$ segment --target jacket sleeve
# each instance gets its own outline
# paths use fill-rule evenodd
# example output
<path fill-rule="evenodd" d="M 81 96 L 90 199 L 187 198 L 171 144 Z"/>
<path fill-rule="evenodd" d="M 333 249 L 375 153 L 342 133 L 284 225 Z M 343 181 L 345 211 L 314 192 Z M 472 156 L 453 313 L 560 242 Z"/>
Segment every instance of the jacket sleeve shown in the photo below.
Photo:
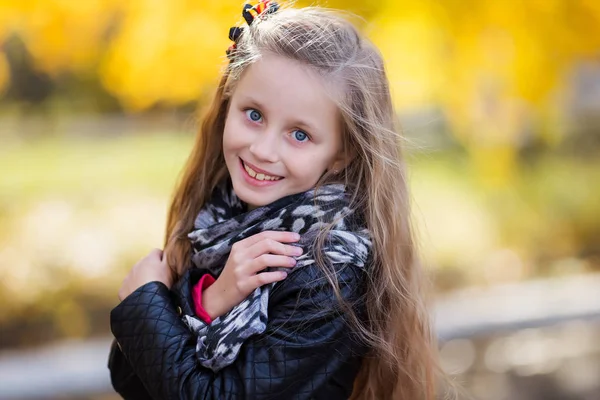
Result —
<path fill-rule="evenodd" d="M 125 399 L 132 400 L 151 400 L 151 397 L 137 375 L 134 372 L 131 365 L 125 358 L 116 340 L 113 340 L 110 351 L 108 365 L 110 372 L 110 378 L 114 389 L 118 393 Z"/>
<path fill-rule="evenodd" d="M 265 333 L 246 340 L 234 364 L 216 372 L 203 367 L 196 361 L 196 337 L 182 322 L 164 284 L 157 282 L 151 282 L 139 288 L 119 304 L 111 313 L 111 329 L 133 371 L 154 399 L 237 399 L 326 398 L 330 400 L 348 398 L 357 369 L 356 360 L 364 350 L 351 332 L 337 303 L 331 286 L 317 266 L 306 266 L 292 273 L 272 290 L 269 309 L 270 316 Z M 352 265 L 346 265 L 337 273 L 342 297 L 355 304 L 360 298 L 364 272 Z"/>

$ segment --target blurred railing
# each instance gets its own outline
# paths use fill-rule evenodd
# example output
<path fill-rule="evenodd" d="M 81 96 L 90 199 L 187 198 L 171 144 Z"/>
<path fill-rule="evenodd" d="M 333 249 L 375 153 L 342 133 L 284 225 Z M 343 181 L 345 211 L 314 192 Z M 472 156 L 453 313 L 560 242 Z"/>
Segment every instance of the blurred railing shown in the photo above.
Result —
<path fill-rule="evenodd" d="M 551 326 L 570 321 L 583 320 L 594 324 L 600 320 L 600 274 L 555 279 L 539 280 L 478 289 L 467 289 L 440 297 L 435 312 L 437 329 L 442 343 L 449 343 L 458 339 L 507 334 L 518 330 Z M 91 398 L 112 392 L 107 369 L 107 359 L 111 338 L 103 338 L 83 341 L 66 341 L 43 348 L 0 353 L 0 399 L 15 399 Z"/>

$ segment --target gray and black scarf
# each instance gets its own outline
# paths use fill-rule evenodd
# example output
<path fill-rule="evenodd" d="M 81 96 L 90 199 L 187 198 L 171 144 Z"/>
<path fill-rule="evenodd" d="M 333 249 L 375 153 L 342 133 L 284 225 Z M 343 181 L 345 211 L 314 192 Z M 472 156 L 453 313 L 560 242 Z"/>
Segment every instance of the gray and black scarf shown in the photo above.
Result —
<path fill-rule="evenodd" d="M 363 268 L 367 264 L 371 246 L 370 236 L 356 213 L 348 207 L 348 197 L 342 184 L 332 184 L 282 198 L 268 205 L 247 212 L 246 207 L 234 193 L 231 183 L 227 181 L 216 189 L 210 202 L 205 205 L 196 218 L 193 231 L 188 235 L 193 247 L 192 261 L 195 267 L 218 277 L 225 265 L 233 244 L 252 235 L 268 230 L 291 231 L 299 233 L 302 237 L 297 244 L 305 250 L 297 259 L 296 268 L 302 268 L 315 263 L 313 250 L 316 237 L 323 226 L 335 223 L 327 239 L 322 253 L 329 264 L 350 263 Z M 263 333 L 266 327 L 269 294 L 273 286 L 280 282 L 276 282 L 258 288 L 243 301 L 226 314 L 217 318 L 209 325 L 192 315 L 183 316 L 184 323 L 198 336 L 196 352 L 202 366 L 218 371 L 234 362 L 244 341 L 253 335 Z"/>

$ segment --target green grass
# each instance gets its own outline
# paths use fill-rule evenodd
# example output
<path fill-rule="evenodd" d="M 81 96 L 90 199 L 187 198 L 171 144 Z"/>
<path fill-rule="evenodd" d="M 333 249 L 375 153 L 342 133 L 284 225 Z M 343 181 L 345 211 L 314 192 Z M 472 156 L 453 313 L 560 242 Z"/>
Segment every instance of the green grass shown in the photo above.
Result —
<path fill-rule="evenodd" d="M 157 193 L 170 192 L 191 148 L 192 136 L 166 133 L 159 135 L 143 135 L 108 138 L 68 138 L 40 140 L 30 144 L 17 145 L 3 149 L 0 154 L 0 199 L 7 201 L 22 201 L 48 195 L 75 196 L 82 192 L 99 193 L 107 191 L 142 190 Z"/>

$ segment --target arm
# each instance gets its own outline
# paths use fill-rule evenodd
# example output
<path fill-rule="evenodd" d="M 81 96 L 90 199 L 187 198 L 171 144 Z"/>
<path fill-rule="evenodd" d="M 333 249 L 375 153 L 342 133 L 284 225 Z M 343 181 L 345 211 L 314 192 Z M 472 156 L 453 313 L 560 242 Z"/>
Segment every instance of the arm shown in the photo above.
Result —
<path fill-rule="evenodd" d="M 110 378 L 114 389 L 123 399 L 132 400 L 150 400 L 151 397 L 140 380 L 135 374 L 130 364 L 125 358 L 116 340 L 113 340 L 109 356 L 108 365 L 110 372 Z"/>
<path fill-rule="evenodd" d="M 112 341 L 108 362 L 108 367 L 110 371 L 110 377 L 112 385 L 116 392 L 120 394 L 124 399 L 133 400 L 152 399 L 143 384 L 133 370 L 131 364 L 127 361 L 116 340 Z M 211 318 L 203 308 L 202 303 L 202 291 L 214 283 L 215 279 L 209 274 L 205 274 L 201 278 L 193 287 L 192 294 L 194 308 L 197 316 L 207 324 L 212 322 Z"/>
<path fill-rule="evenodd" d="M 217 372 L 204 368 L 197 363 L 195 354 L 196 338 L 181 321 L 170 299 L 167 287 L 160 282 L 151 282 L 137 289 L 111 312 L 111 328 L 126 357 L 130 362 L 135 373 L 155 399 L 180 398 L 226 399 L 247 398 L 251 399 L 284 398 L 308 398 L 315 395 L 333 375 L 349 371 L 351 389 L 355 366 L 349 367 L 349 362 L 355 355 L 356 340 L 351 334 L 342 316 L 331 308 L 333 293 L 328 282 L 315 266 L 307 266 L 293 273 L 273 290 L 270 301 L 270 318 L 265 333 L 252 338 L 245 343 L 235 363 Z M 356 300 L 363 281 L 362 271 L 349 264 L 338 273 L 343 297 L 351 301 Z M 340 387 L 336 397 L 329 395 L 328 400 L 349 396 L 349 388 Z"/>

